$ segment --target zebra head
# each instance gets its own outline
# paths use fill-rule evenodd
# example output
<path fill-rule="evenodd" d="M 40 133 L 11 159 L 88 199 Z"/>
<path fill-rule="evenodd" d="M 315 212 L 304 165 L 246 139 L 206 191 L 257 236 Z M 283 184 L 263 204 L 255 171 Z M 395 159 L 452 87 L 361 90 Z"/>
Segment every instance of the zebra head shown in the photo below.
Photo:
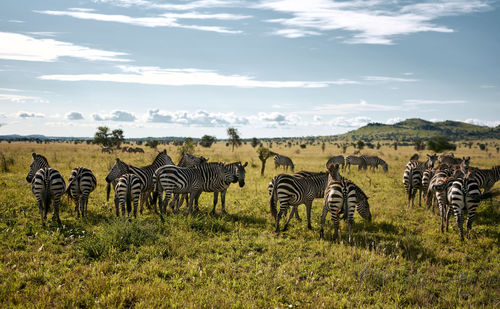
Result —
<path fill-rule="evenodd" d="M 334 180 L 340 180 L 341 178 L 340 174 L 339 173 L 339 164 L 330 164 L 327 170 L 330 175 L 333 179 Z"/>
<path fill-rule="evenodd" d="M 234 183 L 238 182 L 238 175 L 233 172 L 232 168 L 224 163 L 219 163 L 222 168 L 220 170 L 222 174 L 221 177 L 225 183 L 229 184 L 230 183 Z"/>
<path fill-rule="evenodd" d="M 129 172 L 129 166 L 118 158 L 116 158 L 116 161 L 106 177 L 106 182 L 109 183 L 125 174 L 125 173 Z"/>
<path fill-rule="evenodd" d="M 237 170 L 236 173 L 238 180 L 239 186 L 242 187 L 245 185 L 245 168 L 248 164 L 248 162 L 246 162 L 243 164 L 240 163 L 242 162 L 237 162 L 236 167 Z"/>
<path fill-rule="evenodd" d="M 385 173 L 389 172 L 388 171 L 388 164 L 384 161 L 382 159 L 381 165 Z"/>
<path fill-rule="evenodd" d="M 433 167 L 437 159 L 438 158 L 436 154 L 431 155 L 427 154 L 428 159 L 426 163 L 427 163 L 427 167 Z"/>
<path fill-rule="evenodd" d="M 460 169 L 463 174 L 463 175 L 467 175 L 469 170 L 470 157 L 465 158 L 464 156 L 460 164 Z"/>
<path fill-rule="evenodd" d="M 48 161 L 47 160 L 44 156 L 34 153 L 32 153 L 33 158 L 33 162 L 31 163 L 30 167 L 26 180 L 30 184 L 36 172 L 40 169 L 45 167 L 49 167 Z"/>
<path fill-rule="evenodd" d="M 368 197 L 364 197 L 360 199 L 360 200 L 356 207 L 357 207 L 357 210 L 361 217 L 371 223 L 372 217 L 369 204 L 368 201 Z"/>

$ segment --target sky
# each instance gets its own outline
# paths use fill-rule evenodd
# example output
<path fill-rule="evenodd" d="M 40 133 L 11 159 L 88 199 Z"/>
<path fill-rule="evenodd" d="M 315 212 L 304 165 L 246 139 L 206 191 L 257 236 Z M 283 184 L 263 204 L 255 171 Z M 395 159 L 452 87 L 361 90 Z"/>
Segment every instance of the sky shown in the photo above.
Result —
<path fill-rule="evenodd" d="M 373 122 L 392 124 L 405 119 L 417 117 L 432 121 L 455 120 L 493 127 L 500 124 L 500 8 L 499 1 L 485 0 L 416 1 L 378 0 L 361 1 L 303 0 L 246 1 L 242 0 L 185 0 L 171 1 L 149 0 L 54 0 L 46 1 L 2 0 L 0 4 L 0 134 L 42 134 L 52 136 L 93 136 L 98 126 L 123 129 L 126 137 L 201 136 L 206 134 L 225 139 L 227 127 L 236 127 L 242 138 L 329 135 L 343 133 Z"/>

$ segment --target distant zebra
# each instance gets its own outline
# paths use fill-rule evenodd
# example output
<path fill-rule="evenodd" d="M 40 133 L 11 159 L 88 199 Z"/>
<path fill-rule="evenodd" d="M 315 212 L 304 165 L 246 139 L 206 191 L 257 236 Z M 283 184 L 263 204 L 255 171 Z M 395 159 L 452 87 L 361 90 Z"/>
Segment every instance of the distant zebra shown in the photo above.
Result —
<path fill-rule="evenodd" d="M 356 156 L 350 155 L 345 159 L 346 169 L 348 168 L 350 172 L 350 166 L 353 165 L 358 165 L 358 170 L 364 169 L 362 170 L 367 170 L 367 164 L 364 158 Z"/>
<path fill-rule="evenodd" d="M 293 207 L 289 217 L 284 226 L 283 230 L 286 230 L 289 222 L 296 211 L 297 205 L 305 204 L 307 214 L 308 228 L 312 230 L 311 219 L 311 209 L 314 198 L 319 198 L 323 196 L 328 180 L 328 173 L 310 173 L 309 175 L 305 174 L 299 175 L 280 174 L 274 178 L 270 200 L 270 206 L 271 212 L 275 219 L 276 227 L 276 231 L 279 235 L 280 229 L 279 222 L 283 214 L 287 213 L 289 206 Z M 277 212 L 277 204 L 278 200 L 280 204 L 280 208 Z"/>
<path fill-rule="evenodd" d="M 496 182 L 500 180 L 500 166 L 495 166 L 490 169 L 486 169 L 472 168 L 471 171 L 471 177 L 474 177 L 477 181 L 479 186 L 483 189 L 483 193 L 482 194 L 488 193 L 494 185 Z"/>
<path fill-rule="evenodd" d="M 422 180 L 423 172 L 428 168 L 432 168 L 437 159 L 437 155 L 435 154 L 431 155 L 427 154 L 428 159 L 426 162 L 414 161 L 410 161 L 406 166 L 403 177 L 403 182 L 408 199 L 408 207 L 414 207 L 414 202 L 415 196 L 418 189 L 419 195 L 419 205 L 421 205 L 422 185 Z"/>
<path fill-rule="evenodd" d="M 26 181 L 31 183 L 31 189 L 37 200 L 42 222 L 44 224 L 53 198 L 54 203 L 52 220 L 57 222 L 61 226 L 61 222 L 59 216 L 59 205 L 61 196 L 65 193 L 65 182 L 59 171 L 50 168 L 47 159 L 43 156 L 32 152 L 33 161 L 30 166 Z"/>
<path fill-rule="evenodd" d="M 112 153 L 112 148 L 110 147 L 102 147 L 101 152 L 103 153 L 107 152 L 105 153 Z"/>
<path fill-rule="evenodd" d="M 128 173 L 132 173 L 137 175 L 143 183 L 140 204 L 140 212 L 142 213 L 143 206 L 145 202 L 149 205 L 149 199 L 150 193 L 152 193 L 154 188 L 153 183 L 153 174 L 159 167 L 170 164 L 173 164 L 173 162 L 164 149 L 163 151 L 159 152 L 151 165 L 140 167 L 130 165 L 122 161 L 118 158 L 106 177 L 107 187 L 107 200 L 109 197 L 111 183 L 124 174 Z M 118 202 L 115 198 L 115 204 Z M 112 184 L 116 186 L 116 183 Z"/>
<path fill-rule="evenodd" d="M 476 210 L 481 200 L 481 194 L 478 182 L 475 178 L 467 177 L 470 175 L 466 175 L 465 177 L 459 178 L 453 182 L 448 190 L 448 199 L 455 216 L 461 240 L 464 240 L 463 230 L 464 210 L 467 210 L 467 237 L 469 237 L 470 230 L 472 229 L 472 223 L 475 216 Z"/>
<path fill-rule="evenodd" d="M 361 158 L 363 158 L 368 166 L 373 170 L 378 169 L 378 166 L 381 165 L 385 173 L 386 172 L 387 174 L 388 170 L 388 164 L 382 159 L 377 156 L 372 156 L 362 155 Z"/>
<path fill-rule="evenodd" d="M 325 167 L 328 168 L 329 165 L 332 164 L 338 164 L 342 166 L 342 169 L 344 169 L 345 165 L 345 160 L 344 156 L 340 155 L 336 156 L 332 156 L 327 162 Z"/>
<path fill-rule="evenodd" d="M 371 220 L 371 214 L 369 210 L 368 198 L 364 192 L 351 181 L 341 176 L 338 172 L 339 167 L 338 164 L 334 165 L 333 164 L 328 167 L 329 177 L 328 185 L 324 193 L 324 205 L 321 218 L 320 238 L 324 238 L 324 226 L 328 212 L 331 213 L 334 225 L 334 232 L 333 239 L 337 239 L 339 226 L 340 213 L 344 212 L 344 218 L 347 218 L 348 226 L 349 242 L 352 243 L 352 226 L 354 222 L 354 213 L 358 204 L 358 211 L 366 220 Z"/>
<path fill-rule="evenodd" d="M 273 160 L 275 164 L 275 169 L 281 166 L 285 167 L 285 171 L 288 171 L 289 166 L 292 172 L 294 172 L 294 165 L 292 160 L 288 157 L 283 155 L 275 154 Z"/>
<path fill-rule="evenodd" d="M 188 205 L 189 213 L 193 213 L 193 207 L 192 207 L 194 199 L 202 192 L 204 181 L 201 170 L 194 167 L 189 168 L 170 165 L 166 165 L 156 169 L 154 178 L 155 190 L 153 194 L 153 201 L 156 206 L 157 201 L 160 208 L 160 217 L 163 222 L 163 218 L 162 214 L 165 213 L 168 202 L 172 194 L 189 194 Z M 162 202 L 162 195 L 165 190 L 165 198 Z"/>
<path fill-rule="evenodd" d="M 121 212 L 123 217 L 127 215 L 130 216 L 132 209 L 132 202 L 133 204 L 133 213 L 134 217 L 137 217 L 137 210 L 140 197 L 143 185 L 143 183 L 137 175 L 128 173 L 119 177 L 117 183 L 115 187 L 116 197 L 118 203 L 115 203 L 116 216 L 119 217 L 120 215 L 119 209 L 121 206 Z"/>
<path fill-rule="evenodd" d="M 88 198 L 90 193 L 96 189 L 97 183 L 96 177 L 94 175 L 91 170 L 84 167 L 77 167 L 72 170 L 68 183 L 67 187 L 66 192 L 71 199 L 73 199 L 75 206 L 75 210 L 77 214 L 77 218 L 81 216 L 84 217 L 87 211 Z"/>

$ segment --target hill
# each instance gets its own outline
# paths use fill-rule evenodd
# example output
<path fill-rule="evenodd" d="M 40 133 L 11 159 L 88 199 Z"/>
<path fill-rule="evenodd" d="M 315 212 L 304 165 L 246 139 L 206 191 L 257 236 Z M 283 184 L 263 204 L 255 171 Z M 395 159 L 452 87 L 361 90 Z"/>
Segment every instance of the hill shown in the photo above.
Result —
<path fill-rule="evenodd" d="M 371 123 L 358 129 L 340 135 L 334 136 L 340 140 L 395 140 L 402 141 L 427 140 L 435 136 L 445 136 L 452 140 L 467 140 L 493 138 L 500 139 L 500 126 L 493 128 L 485 126 L 480 126 L 457 121 L 452 121 L 432 122 L 417 118 L 411 118 L 392 125 L 377 123 Z"/>

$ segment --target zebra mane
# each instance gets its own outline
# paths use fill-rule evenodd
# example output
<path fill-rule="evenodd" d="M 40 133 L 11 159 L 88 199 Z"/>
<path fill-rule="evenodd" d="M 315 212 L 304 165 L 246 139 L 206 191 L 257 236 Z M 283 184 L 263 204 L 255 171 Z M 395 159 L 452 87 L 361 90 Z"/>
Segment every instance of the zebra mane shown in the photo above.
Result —
<path fill-rule="evenodd" d="M 161 162 L 161 157 L 164 155 L 168 156 L 165 148 L 164 150 L 158 153 L 153 162 L 151 165 L 154 165 L 156 163 L 161 163 L 160 160 Z"/>
<path fill-rule="evenodd" d="M 32 155 L 34 160 L 36 161 L 37 160 L 41 160 L 48 164 L 49 165 L 48 161 L 45 156 L 44 156 L 40 154 L 33 153 Z"/>

